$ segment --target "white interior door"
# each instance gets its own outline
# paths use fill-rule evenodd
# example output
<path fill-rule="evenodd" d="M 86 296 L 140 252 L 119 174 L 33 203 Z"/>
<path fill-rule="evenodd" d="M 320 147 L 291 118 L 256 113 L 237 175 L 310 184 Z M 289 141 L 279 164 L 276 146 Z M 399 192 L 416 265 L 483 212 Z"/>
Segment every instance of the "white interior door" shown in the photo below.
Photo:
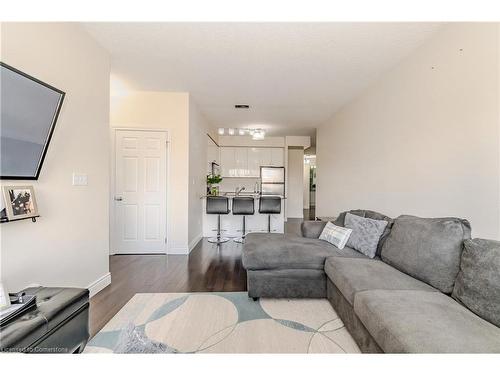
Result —
<path fill-rule="evenodd" d="M 167 140 L 165 132 L 116 130 L 115 197 L 115 253 L 166 253 L 166 198 Z"/>

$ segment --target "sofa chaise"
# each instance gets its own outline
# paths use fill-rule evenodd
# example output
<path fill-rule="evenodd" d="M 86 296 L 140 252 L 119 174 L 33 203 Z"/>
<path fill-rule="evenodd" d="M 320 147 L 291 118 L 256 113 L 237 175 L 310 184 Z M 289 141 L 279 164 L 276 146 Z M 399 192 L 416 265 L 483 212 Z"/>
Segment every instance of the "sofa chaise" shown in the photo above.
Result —
<path fill-rule="evenodd" d="M 307 221 L 302 224 L 302 235 L 249 233 L 243 250 L 242 261 L 247 273 L 248 295 L 255 299 L 261 297 L 284 298 L 328 298 L 330 302 L 362 351 L 369 353 L 465 353 L 500 352 L 500 243 L 493 241 L 471 239 L 471 229 L 468 221 L 456 218 L 427 219 L 406 215 L 393 219 L 373 211 L 352 209 L 351 214 L 389 222 L 378 244 L 376 256 L 372 259 L 349 247 L 345 247 L 341 250 L 329 243 L 318 239 L 327 222 Z M 337 225 L 344 226 L 345 211 L 333 222 Z"/>

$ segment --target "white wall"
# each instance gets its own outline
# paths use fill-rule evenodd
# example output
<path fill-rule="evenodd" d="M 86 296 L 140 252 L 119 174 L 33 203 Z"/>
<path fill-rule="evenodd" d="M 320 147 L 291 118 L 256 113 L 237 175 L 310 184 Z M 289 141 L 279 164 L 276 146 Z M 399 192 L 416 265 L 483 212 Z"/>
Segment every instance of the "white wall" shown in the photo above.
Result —
<path fill-rule="evenodd" d="M 111 128 L 161 129 L 167 131 L 170 142 L 169 149 L 167 196 L 167 252 L 171 254 L 188 254 L 202 237 L 202 216 L 203 210 L 201 197 L 206 191 L 207 133 L 214 134 L 214 129 L 210 127 L 206 120 L 200 112 L 188 93 L 133 91 L 120 90 L 112 94 L 111 105 Z"/>
<path fill-rule="evenodd" d="M 254 190 L 260 191 L 260 178 L 250 178 L 246 177 L 244 178 L 224 178 L 220 185 L 220 192 L 235 192 L 236 188 L 240 188 L 244 187 L 246 192 L 250 193 L 256 191 Z"/>
<path fill-rule="evenodd" d="M 404 213 L 427 217 L 456 216 L 467 218 L 471 222 L 474 236 L 499 239 L 499 94 L 498 35 L 497 24 L 470 24 L 450 24 L 394 69 L 381 77 L 379 81 L 335 114 L 331 121 L 318 128 L 317 143 L 317 216 L 333 216 L 343 210 L 357 208 L 373 209 L 394 217 Z"/>
<path fill-rule="evenodd" d="M 305 205 L 304 190 L 304 149 L 310 148 L 311 142 L 311 136 L 285 136 L 285 183 L 288 201 L 286 205 L 285 214 L 285 218 L 303 218 L 303 209 Z M 300 166 L 301 171 L 298 170 L 299 166 L 298 163 L 298 152 L 291 156 L 294 164 L 290 165 L 290 157 L 289 153 L 293 148 L 297 152 L 297 148 L 301 148 L 302 154 L 302 160 Z M 302 201 L 301 199 L 299 212 L 299 188 Z M 290 178 L 290 168 L 293 168 L 292 174 L 295 174 Z M 300 188 L 297 184 L 299 180 L 299 171 L 300 173 Z M 290 198 L 290 193 L 293 195 Z M 290 213 L 289 209 L 293 210 Z M 291 183 L 295 184 L 293 187 Z"/>
<path fill-rule="evenodd" d="M 2 23 L 1 28 L 1 60 L 66 92 L 66 96 L 38 181 L 1 181 L 5 184 L 34 185 L 40 216 L 36 223 L 26 220 L 1 225 L 1 278 L 13 292 L 34 283 L 50 286 L 94 287 L 91 291 L 95 292 L 110 282 L 108 262 L 109 246 L 108 211 L 109 171 L 109 141 L 108 134 L 109 112 L 109 57 L 78 25 L 62 23 Z M 72 172 L 88 173 L 88 186 L 72 186 Z"/>
<path fill-rule="evenodd" d="M 210 128 L 206 120 L 199 111 L 191 97 L 189 103 L 189 206 L 188 229 L 189 250 L 192 250 L 202 237 L 203 233 L 202 222 L 204 208 L 200 197 L 206 194 L 206 162 L 208 149 L 207 146 L 207 134 Z"/>
<path fill-rule="evenodd" d="M 304 163 L 304 149 L 288 149 L 288 191 L 286 194 L 287 198 L 286 202 L 287 208 L 286 212 L 288 218 L 303 218 L 303 185 Z"/>
<path fill-rule="evenodd" d="M 167 249 L 168 253 L 188 254 L 189 250 L 189 164 L 189 93 L 130 91 L 128 92 L 121 92 L 111 97 L 111 127 L 118 127 L 167 130 L 170 142 L 169 147 L 167 198 Z"/>
<path fill-rule="evenodd" d="M 285 138 L 285 142 L 288 148 L 289 147 L 301 147 L 305 149 L 306 149 L 310 148 L 311 144 L 311 137 L 309 136 L 286 136 Z"/>
<path fill-rule="evenodd" d="M 305 209 L 309 209 L 310 203 L 310 164 L 308 164 L 304 163 L 303 182 L 303 208 Z"/>

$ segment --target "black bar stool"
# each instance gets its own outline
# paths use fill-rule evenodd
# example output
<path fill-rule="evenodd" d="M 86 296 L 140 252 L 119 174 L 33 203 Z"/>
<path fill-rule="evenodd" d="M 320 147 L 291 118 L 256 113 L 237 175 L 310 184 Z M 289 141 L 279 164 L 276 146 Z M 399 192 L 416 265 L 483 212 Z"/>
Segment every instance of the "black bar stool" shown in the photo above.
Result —
<path fill-rule="evenodd" d="M 246 215 L 254 215 L 254 197 L 234 197 L 232 203 L 232 215 L 242 215 L 243 217 L 242 232 L 242 236 L 234 239 L 235 242 L 240 243 L 244 243 L 246 235 Z"/>
<path fill-rule="evenodd" d="M 220 244 L 229 241 L 229 238 L 225 237 L 221 237 L 221 215 L 226 215 L 230 212 L 229 207 L 229 200 L 227 197 L 217 196 L 208 196 L 206 199 L 206 213 L 211 214 L 218 215 L 217 220 L 217 233 L 216 237 L 210 237 L 207 242 Z"/>
<path fill-rule="evenodd" d="M 259 208 L 259 213 L 264 214 L 268 214 L 268 233 L 272 232 L 271 231 L 271 214 L 281 214 L 281 197 L 277 196 L 266 196 L 264 195 L 260 197 Z"/>

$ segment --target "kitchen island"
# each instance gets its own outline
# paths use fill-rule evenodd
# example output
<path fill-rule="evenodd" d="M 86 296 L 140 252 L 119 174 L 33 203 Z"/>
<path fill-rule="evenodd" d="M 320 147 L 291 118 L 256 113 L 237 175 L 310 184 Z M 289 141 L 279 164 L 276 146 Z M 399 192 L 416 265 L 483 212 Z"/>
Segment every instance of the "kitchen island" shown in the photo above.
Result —
<path fill-rule="evenodd" d="M 258 214 L 259 207 L 260 193 L 242 193 L 237 196 L 254 198 L 255 211 L 254 215 L 246 215 L 246 229 L 247 233 L 256 232 L 267 232 L 268 218 L 268 214 Z M 226 237 L 241 237 L 243 215 L 233 215 L 232 211 L 226 215 L 221 215 L 221 225 L 222 235 Z M 211 237 L 215 236 L 217 227 L 217 215 L 206 214 L 206 200 L 207 196 L 200 197 L 203 201 L 203 237 Z M 281 214 L 276 214 L 271 216 L 271 230 L 275 233 L 284 233 L 284 200 L 286 197 L 280 196 L 282 200 Z M 221 192 L 219 196 L 227 196 L 229 200 L 229 206 L 232 210 L 232 199 L 237 195 L 233 192 Z"/>

